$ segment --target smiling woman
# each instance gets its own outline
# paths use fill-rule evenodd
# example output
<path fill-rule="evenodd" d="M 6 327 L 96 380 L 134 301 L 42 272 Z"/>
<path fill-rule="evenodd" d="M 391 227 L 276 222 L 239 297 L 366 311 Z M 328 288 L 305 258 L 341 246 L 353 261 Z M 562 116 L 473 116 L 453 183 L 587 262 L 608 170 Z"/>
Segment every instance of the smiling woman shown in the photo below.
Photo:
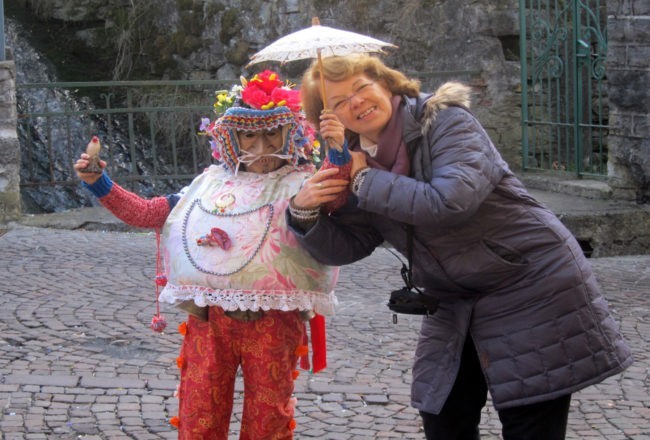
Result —
<path fill-rule="evenodd" d="M 487 403 L 488 383 L 493 403 L 503 425 L 503 440 L 526 438 L 564 440 L 572 393 L 622 371 L 632 363 L 631 353 L 609 312 L 593 273 L 575 238 L 550 210 L 533 198 L 506 164 L 478 120 L 469 112 L 470 88 L 458 82 L 445 83 L 433 93 L 420 93 L 418 84 L 369 55 L 324 58 L 322 67 L 314 64 L 304 73 L 302 85 L 303 101 L 309 120 L 318 125 L 321 135 L 349 147 L 352 160 L 349 190 L 343 205 L 332 215 L 318 215 L 318 208 L 325 203 L 323 187 L 328 188 L 328 195 L 336 194 L 332 170 L 320 170 L 300 189 L 288 211 L 292 230 L 304 247 L 322 264 L 347 265 L 371 254 L 385 241 L 412 261 L 413 284 L 439 305 L 435 313 L 424 316 L 413 365 L 412 405 L 420 411 L 427 439 L 478 438 L 482 407 Z M 317 85 L 324 75 L 326 96 L 321 99 Z M 300 212 L 316 209 L 308 221 Z"/>

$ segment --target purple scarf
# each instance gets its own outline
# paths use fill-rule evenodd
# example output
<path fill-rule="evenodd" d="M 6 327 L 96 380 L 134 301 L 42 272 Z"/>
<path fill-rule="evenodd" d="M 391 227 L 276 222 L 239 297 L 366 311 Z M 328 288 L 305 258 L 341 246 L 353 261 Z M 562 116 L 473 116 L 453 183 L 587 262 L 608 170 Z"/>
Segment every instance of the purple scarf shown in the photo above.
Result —
<path fill-rule="evenodd" d="M 372 168 L 380 169 L 392 172 L 396 174 L 408 176 L 410 172 L 410 161 L 408 155 L 407 149 L 402 137 L 401 96 L 396 95 L 391 98 L 392 110 L 391 119 L 381 133 L 377 145 L 377 153 L 374 159 L 366 153 L 368 165 Z M 354 151 L 363 151 L 359 146 L 355 146 Z"/>

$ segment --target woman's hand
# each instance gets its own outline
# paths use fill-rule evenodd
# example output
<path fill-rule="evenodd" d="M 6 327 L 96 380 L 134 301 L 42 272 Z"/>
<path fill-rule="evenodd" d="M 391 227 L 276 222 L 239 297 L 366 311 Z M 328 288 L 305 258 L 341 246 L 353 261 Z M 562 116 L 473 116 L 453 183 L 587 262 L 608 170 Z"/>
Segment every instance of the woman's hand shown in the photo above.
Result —
<path fill-rule="evenodd" d="M 293 199 L 294 207 L 300 209 L 312 209 L 320 207 L 324 203 L 330 202 L 335 200 L 338 194 L 347 189 L 349 181 L 344 179 L 331 179 L 330 177 L 338 173 L 338 169 L 334 168 L 324 170 L 320 170 L 309 179 L 305 181 L 302 187 Z"/>
<path fill-rule="evenodd" d="M 345 141 L 345 128 L 336 115 L 329 111 L 324 111 L 320 116 L 320 128 L 319 132 L 323 139 L 330 143 L 330 147 L 338 148 L 343 146 Z"/>
<path fill-rule="evenodd" d="M 82 153 L 79 159 L 74 163 L 73 167 L 79 179 L 88 184 L 91 185 L 97 181 L 102 175 L 98 173 L 93 173 L 81 172 L 80 170 L 84 169 L 89 166 L 90 161 L 90 157 L 87 153 Z M 99 164 L 102 170 L 106 167 L 107 163 L 100 159 Z"/>

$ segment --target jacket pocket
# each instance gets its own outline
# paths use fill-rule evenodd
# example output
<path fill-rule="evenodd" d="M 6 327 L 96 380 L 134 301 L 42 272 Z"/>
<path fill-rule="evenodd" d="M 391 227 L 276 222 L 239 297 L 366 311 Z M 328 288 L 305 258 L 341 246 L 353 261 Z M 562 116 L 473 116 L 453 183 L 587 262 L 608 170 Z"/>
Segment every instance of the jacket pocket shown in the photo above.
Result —
<path fill-rule="evenodd" d="M 478 245 L 448 260 L 446 265 L 446 271 L 455 282 L 467 289 L 480 293 L 484 293 L 502 289 L 519 281 L 525 274 L 528 263 L 524 255 L 515 249 L 497 242 L 483 239 Z"/>

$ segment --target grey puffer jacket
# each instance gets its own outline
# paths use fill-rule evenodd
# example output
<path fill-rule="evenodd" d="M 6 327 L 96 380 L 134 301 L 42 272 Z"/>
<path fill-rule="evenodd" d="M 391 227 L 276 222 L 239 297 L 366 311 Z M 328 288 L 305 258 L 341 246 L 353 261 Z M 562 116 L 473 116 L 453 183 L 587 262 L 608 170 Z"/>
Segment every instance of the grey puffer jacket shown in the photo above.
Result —
<path fill-rule="evenodd" d="M 356 199 L 353 195 L 345 207 L 329 216 L 322 216 L 307 233 L 295 227 L 293 232 L 315 258 L 326 264 L 344 265 L 368 256 L 384 240 L 406 255 L 406 223 L 414 225 L 414 281 L 441 301 L 435 315 L 423 319 L 413 367 L 412 404 L 417 409 L 435 414 L 439 413 L 454 383 L 465 338 L 470 335 L 475 345 L 496 410 L 552 399 L 581 389 L 622 371 L 632 363 L 631 352 L 619 333 L 589 264 L 576 240 L 551 211 L 532 198 L 510 170 L 475 117 L 468 111 L 469 89 L 457 82 L 440 87 L 435 95 L 403 100 L 403 137 L 412 152 L 412 178 L 376 169 L 369 171 Z"/>

